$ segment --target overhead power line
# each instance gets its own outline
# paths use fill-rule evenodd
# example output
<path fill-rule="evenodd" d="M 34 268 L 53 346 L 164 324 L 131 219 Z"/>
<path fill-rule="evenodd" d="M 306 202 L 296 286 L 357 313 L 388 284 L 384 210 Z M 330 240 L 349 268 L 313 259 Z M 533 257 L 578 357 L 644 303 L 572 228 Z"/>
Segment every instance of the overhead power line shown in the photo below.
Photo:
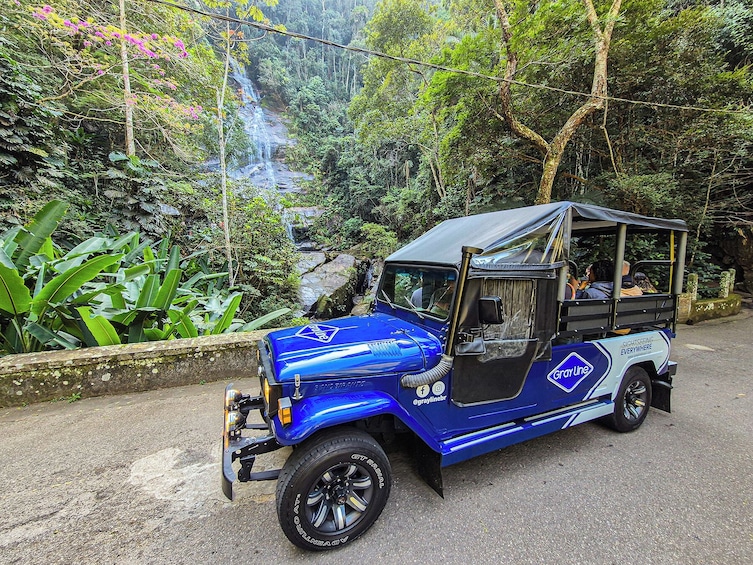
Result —
<path fill-rule="evenodd" d="M 479 78 L 496 82 L 506 82 L 523 87 L 544 90 L 585 98 L 595 98 L 610 102 L 619 102 L 656 108 L 662 108 L 713 113 L 738 114 L 752 114 L 750 108 L 733 110 L 729 109 L 723 109 L 645 101 L 609 96 L 602 96 L 539 84 L 534 84 L 468 70 L 455 68 L 410 58 L 397 56 L 356 46 L 340 44 L 332 41 L 284 29 L 279 29 L 263 23 L 250 20 L 244 20 L 220 14 L 210 12 L 164 0 L 146 0 L 148 1 L 216 20 L 247 26 L 267 32 L 297 39 L 310 41 L 340 49 L 411 65 L 415 65 L 435 70 Z"/>

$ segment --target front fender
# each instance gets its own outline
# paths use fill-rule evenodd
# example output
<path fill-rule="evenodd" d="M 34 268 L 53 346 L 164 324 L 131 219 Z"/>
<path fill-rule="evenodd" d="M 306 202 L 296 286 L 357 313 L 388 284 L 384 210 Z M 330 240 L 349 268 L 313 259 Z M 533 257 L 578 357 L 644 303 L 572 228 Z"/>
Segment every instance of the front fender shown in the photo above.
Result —
<path fill-rule="evenodd" d="M 331 394 L 306 398 L 294 403 L 292 407 L 292 423 L 286 426 L 281 425 L 277 416 L 272 421 L 276 440 L 283 445 L 295 445 L 303 441 L 318 431 L 335 426 L 355 422 L 367 418 L 387 414 L 397 417 L 433 449 L 439 452 L 439 445 L 419 423 L 390 395 L 377 391 L 360 391 L 356 393 Z"/>

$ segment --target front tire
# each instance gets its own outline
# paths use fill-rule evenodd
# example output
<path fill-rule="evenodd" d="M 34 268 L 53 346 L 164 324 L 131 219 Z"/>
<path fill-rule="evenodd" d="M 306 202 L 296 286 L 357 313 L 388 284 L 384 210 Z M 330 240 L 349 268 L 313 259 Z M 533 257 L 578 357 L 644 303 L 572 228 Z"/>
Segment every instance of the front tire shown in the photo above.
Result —
<path fill-rule="evenodd" d="M 604 420 L 607 425 L 618 432 L 630 432 L 641 426 L 648 413 L 652 398 L 652 387 L 650 378 L 643 368 L 635 366 L 628 369 L 624 377 L 615 399 L 614 413 Z"/>
<path fill-rule="evenodd" d="M 323 550 L 341 546 L 354 540 L 370 528 L 384 509 L 391 487 L 391 467 L 383 450 L 371 436 L 357 430 L 340 428 L 314 437 L 293 452 L 280 473 L 276 493 L 278 519 L 285 534 L 294 545 L 309 550 Z"/>

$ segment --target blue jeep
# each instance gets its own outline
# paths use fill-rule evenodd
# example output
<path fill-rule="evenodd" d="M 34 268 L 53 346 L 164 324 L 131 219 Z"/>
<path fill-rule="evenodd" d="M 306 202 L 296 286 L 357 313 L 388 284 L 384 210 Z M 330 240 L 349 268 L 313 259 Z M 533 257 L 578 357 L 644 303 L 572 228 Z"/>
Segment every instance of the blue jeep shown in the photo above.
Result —
<path fill-rule="evenodd" d="M 683 221 L 652 218 L 588 205 L 563 202 L 447 220 L 386 259 L 371 313 L 272 332 L 259 345 L 258 362 L 261 396 L 244 395 L 229 385 L 225 394 L 223 491 L 232 501 L 234 481 L 278 480 L 276 494 L 278 519 L 286 536 L 297 546 L 318 551 L 352 542 L 372 525 L 386 505 L 391 485 L 391 466 L 379 441 L 404 432 L 414 438 L 418 473 L 442 495 L 442 467 L 597 418 L 621 433 L 637 429 L 645 419 L 650 406 L 669 412 L 674 363 L 670 361 L 670 341 L 674 334 L 677 300 L 682 288 L 687 229 Z M 592 261 L 603 257 L 611 267 L 610 280 L 600 282 L 612 293 L 604 298 L 588 298 L 573 275 Z M 281 470 L 252 471 L 256 456 L 286 446 L 296 447 Z M 624 286 L 639 269 L 654 285 L 638 296 L 624 296 Z M 259 410 L 265 424 L 247 423 L 249 412 Z M 633 265 L 623 262 L 628 252 Z"/>

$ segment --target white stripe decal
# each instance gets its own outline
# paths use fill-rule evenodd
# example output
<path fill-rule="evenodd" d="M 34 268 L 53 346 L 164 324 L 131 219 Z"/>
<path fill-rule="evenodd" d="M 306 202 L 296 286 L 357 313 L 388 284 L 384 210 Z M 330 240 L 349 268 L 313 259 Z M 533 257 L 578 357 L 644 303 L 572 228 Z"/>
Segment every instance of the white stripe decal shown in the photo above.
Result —
<path fill-rule="evenodd" d="M 606 357 L 608 362 L 608 366 L 606 370 L 602 376 L 594 385 L 588 392 L 584 399 L 585 400 L 591 399 L 591 398 L 594 393 L 601 385 L 608 376 L 609 376 L 613 366 L 613 361 L 611 353 L 607 350 L 598 342 L 592 342 L 595 347 Z"/>

